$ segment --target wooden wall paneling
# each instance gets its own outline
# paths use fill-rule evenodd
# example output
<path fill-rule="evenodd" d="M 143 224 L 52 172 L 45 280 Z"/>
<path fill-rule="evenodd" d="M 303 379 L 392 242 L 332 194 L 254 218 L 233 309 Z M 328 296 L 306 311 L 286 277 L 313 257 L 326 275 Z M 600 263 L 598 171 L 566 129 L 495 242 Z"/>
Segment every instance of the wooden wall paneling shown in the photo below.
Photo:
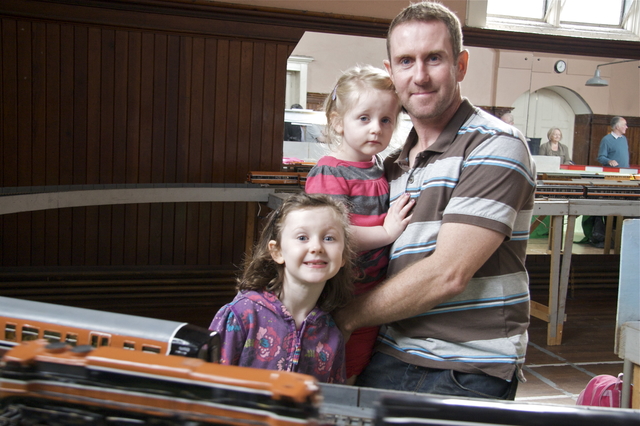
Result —
<path fill-rule="evenodd" d="M 246 176 L 251 167 L 250 159 L 251 145 L 251 119 L 253 107 L 252 89 L 251 85 L 252 81 L 254 49 L 254 42 L 240 42 L 239 74 L 238 113 L 236 116 L 237 136 L 237 148 L 236 161 L 237 165 L 234 172 L 234 182 L 242 182 L 246 180 Z"/>
<path fill-rule="evenodd" d="M 226 64 L 227 82 L 227 93 L 225 133 L 223 142 L 225 146 L 224 157 L 225 170 L 224 183 L 231 183 L 236 181 L 235 179 L 238 166 L 239 139 L 238 135 L 239 127 L 240 100 L 239 98 L 240 88 L 241 58 L 241 41 L 231 40 L 229 44 L 228 56 L 229 60 Z"/>
<path fill-rule="evenodd" d="M 45 210 L 45 265 L 50 266 L 54 266 L 58 264 L 58 255 L 59 233 L 59 222 L 60 210 Z"/>
<path fill-rule="evenodd" d="M 95 66 L 89 67 L 89 49 L 95 49 L 95 43 L 89 46 L 89 27 L 65 25 L 61 28 L 61 61 L 60 108 L 62 121 L 61 125 L 60 146 L 60 185 L 79 185 L 86 184 L 90 172 L 95 172 L 96 163 L 89 163 L 89 154 L 96 150 L 88 148 L 90 142 L 95 144 L 93 136 L 89 137 L 89 131 L 94 129 L 94 125 L 89 123 L 89 118 L 94 116 L 96 98 L 94 92 L 89 93 L 90 85 L 95 86 Z M 80 232 L 74 221 L 74 234 Z M 79 214 L 73 213 L 74 218 Z"/>
<path fill-rule="evenodd" d="M 251 171 L 268 170 L 262 166 L 264 160 L 265 164 L 269 163 L 263 159 L 263 146 L 268 143 L 263 137 L 263 132 L 264 124 L 262 120 L 264 105 L 264 94 L 265 86 L 264 73 L 266 60 L 265 53 L 265 43 L 254 42 L 253 49 L 252 74 L 250 83 L 252 90 L 252 104 L 250 117 L 248 117 L 249 129 L 249 142 L 251 147 L 249 161 Z"/>
<path fill-rule="evenodd" d="M 591 114 L 586 114 L 584 115 L 576 115 L 574 125 L 574 138 L 572 158 L 574 163 L 587 165 L 589 161 L 589 153 L 591 142 Z"/>
<path fill-rule="evenodd" d="M 223 252 L 228 251 L 229 249 L 229 241 L 223 240 L 223 230 L 225 227 L 223 207 L 226 203 L 211 203 L 211 214 L 209 234 L 209 257 L 208 264 L 213 265 L 223 265 Z"/>
<path fill-rule="evenodd" d="M 97 260 L 97 265 L 104 266 L 110 265 L 111 259 L 111 252 L 112 220 L 112 211 L 115 206 L 109 205 L 98 207 L 98 220 L 96 225 L 98 229 Z"/>
<path fill-rule="evenodd" d="M 215 182 L 226 183 L 225 163 L 227 140 L 226 142 L 227 131 L 226 127 L 227 123 L 226 118 L 228 99 L 228 86 L 229 44 L 229 40 L 218 40 L 216 52 L 215 73 L 215 81 L 216 85 L 214 94 L 215 102 L 215 111 L 213 141 L 213 165 L 211 182 Z"/>
<path fill-rule="evenodd" d="M 128 152 L 127 147 L 127 125 L 129 112 L 128 109 L 128 60 L 129 56 L 128 51 L 128 31 L 116 30 L 115 35 L 114 60 L 114 73 L 113 122 L 113 183 L 127 183 L 126 176 L 128 161 L 127 156 Z"/>
<path fill-rule="evenodd" d="M 34 119 L 32 126 L 32 131 L 31 142 L 33 149 L 33 156 L 32 160 L 33 168 L 32 181 L 34 185 L 46 185 L 46 120 L 42 119 L 46 116 L 46 101 L 47 65 L 45 52 L 47 52 L 46 24 L 39 22 L 34 22 L 32 27 L 33 37 L 32 61 L 33 65 L 31 74 L 33 93 L 31 101 L 33 105 Z"/>
<path fill-rule="evenodd" d="M 17 186 L 27 186 L 31 185 L 32 166 L 31 132 L 32 112 L 32 77 L 31 73 L 32 65 L 32 34 L 30 21 L 18 21 L 17 48 L 17 73 L 18 79 L 17 83 L 18 89 L 17 110 L 18 114 L 17 157 L 18 161 L 17 180 Z"/>
<path fill-rule="evenodd" d="M 166 96 L 165 129 L 164 158 L 164 176 L 162 182 L 171 183 L 177 182 L 177 177 L 178 145 L 177 141 L 178 129 L 179 100 L 180 88 L 180 69 L 184 65 L 180 60 L 180 41 L 178 37 L 170 34 L 167 38 L 167 54 L 166 59 L 167 85 Z"/>
<path fill-rule="evenodd" d="M 193 37 L 180 37 L 179 60 L 178 109 L 176 144 L 176 175 L 175 182 L 189 182 L 189 166 L 190 152 L 192 143 L 190 137 L 191 116 L 192 110 L 191 99 L 194 92 L 192 87 L 193 69 Z"/>
<path fill-rule="evenodd" d="M 278 44 L 276 48 L 275 56 L 276 60 L 272 75 L 274 88 L 272 103 L 273 117 L 273 131 L 267 140 L 273 141 L 271 145 L 272 152 L 271 159 L 271 164 L 267 170 L 276 170 L 280 168 L 282 163 L 282 156 L 284 140 L 284 103 L 286 88 L 286 75 L 280 71 L 282 67 L 286 67 L 286 62 L 291 52 L 291 47 L 286 45 Z"/>
<path fill-rule="evenodd" d="M 142 34 L 137 31 L 128 31 L 127 50 L 127 74 L 126 76 L 127 88 L 126 144 L 126 164 L 125 181 L 129 183 L 139 182 L 140 156 L 140 145 L 141 135 L 140 131 L 141 113 L 141 86 L 143 78 L 141 74 L 142 52 Z M 132 221 L 136 214 L 134 210 L 129 209 Z"/>
<path fill-rule="evenodd" d="M 91 206 L 85 208 L 86 228 L 84 255 L 84 265 L 91 266 L 95 266 L 99 264 L 98 260 L 99 236 L 98 230 L 99 214 L 100 206 Z"/>
<path fill-rule="evenodd" d="M 48 23 L 46 34 L 46 67 L 44 71 L 46 78 L 46 98 L 45 102 L 46 110 L 43 115 L 37 118 L 45 122 L 46 126 L 46 137 L 45 148 L 43 152 L 45 163 L 45 181 L 40 184 L 51 185 L 57 185 L 61 183 L 61 140 L 63 132 L 72 133 L 69 118 L 63 115 L 69 113 L 69 108 L 74 104 L 63 104 L 68 101 L 75 92 L 69 87 L 63 85 L 74 79 L 73 72 L 69 75 L 63 75 L 63 71 L 69 73 L 68 65 L 62 63 L 62 50 L 65 50 L 64 58 L 68 60 L 69 52 L 73 47 L 73 39 L 71 43 L 67 37 L 69 33 L 69 26 L 63 26 L 53 23 Z M 73 169 L 71 165 L 65 173 L 70 173 Z M 66 27 L 67 31 L 61 33 L 61 27 Z"/>
<path fill-rule="evenodd" d="M 267 44 L 265 50 L 265 62 L 263 74 L 264 83 L 263 88 L 263 108 L 262 119 L 263 125 L 261 139 L 261 170 L 270 170 L 270 165 L 273 164 L 273 155 L 277 145 L 277 140 L 284 138 L 284 123 L 282 126 L 282 133 L 278 132 L 275 125 L 276 115 L 273 106 L 276 95 L 276 86 L 277 65 L 274 60 L 277 56 L 277 47 L 273 44 Z M 267 142 L 271 140 L 274 141 L 273 146 Z M 280 156 L 282 156 L 282 151 L 283 141 L 280 150 Z"/>
<path fill-rule="evenodd" d="M 210 253 L 211 247 L 210 243 L 212 239 L 210 237 L 211 229 L 212 203 L 198 203 L 197 208 L 198 206 L 197 247 L 197 259 L 195 264 L 200 265 L 208 265 L 210 261 Z"/>
<path fill-rule="evenodd" d="M 187 265 L 198 265 L 198 253 L 199 219 L 200 219 L 199 215 L 200 211 L 199 206 L 200 203 L 185 203 L 185 219 L 184 242 L 184 260 L 182 264 Z"/>
<path fill-rule="evenodd" d="M 124 247 L 128 238 L 125 234 L 125 225 L 126 221 L 125 212 L 125 205 L 121 204 L 111 206 L 111 229 L 110 244 L 111 248 L 109 261 L 109 265 L 125 265 L 124 252 Z"/>
<path fill-rule="evenodd" d="M 167 36 L 163 34 L 155 34 L 154 47 L 154 57 L 152 105 L 153 111 L 151 166 L 151 183 L 162 183 L 164 179 L 165 130 L 167 92 Z"/>
<path fill-rule="evenodd" d="M 203 111 L 204 107 L 205 79 L 205 40 L 201 36 L 191 39 L 189 58 L 191 65 L 189 79 L 189 96 L 188 103 L 185 102 L 189 112 L 185 118 L 188 129 L 182 142 L 183 143 L 189 142 L 185 160 L 186 164 L 185 177 L 184 181 L 198 183 L 203 182 L 203 130 L 205 117 Z"/>
<path fill-rule="evenodd" d="M 123 254 L 123 265 L 133 266 L 137 264 L 136 258 L 137 258 L 138 213 L 138 205 L 129 204 L 125 206 L 124 223 L 124 230 L 125 240 Z"/>
<path fill-rule="evenodd" d="M 45 223 L 46 211 L 35 211 L 30 213 L 31 227 L 29 234 L 23 236 L 22 242 L 19 246 L 18 250 L 30 250 L 30 262 L 25 266 L 34 265 L 45 265 L 45 250 L 46 246 L 45 235 Z"/>
<path fill-rule="evenodd" d="M 66 208 L 62 209 L 59 209 L 58 226 L 57 225 L 58 233 L 57 237 L 58 239 L 58 256 L 56 266 L 67 267 L 72 266 L 72 252 L 73 212 L 71 208 Z"/>
<path fill-rule="evenodd" d="M 217 40 L 210 38 L 205 38 L 204 43 L 203 66 L 202 107 L 202 120 L 201 153 L 199 163 L 199 167 L 201 171 L 200 179 L 195 182 L 216 182 L 213 175 L 214 165 L 214 146 L 216 127 L 215 120 L 217 115 L 216 111 L 218 104 L 216 93 L 217 89 L 217 81 L 216 77 L 217 69 Z"/>
<path fill-rule="evenodd" d="M 152 183 L 152 148 L 153 128 L 154 112 L 153 108 L 154 80 L 154 45 L 155 35 L 148 33 L 142 33 L 141 62 L 140 107 L 139 136 L 139 156 L 140 162 L 138 168 L 138 182 L 143 183 Z"/>
<path fill-rule="evenodd" d="M 150 214 L 151 204 L 146 203 L 137 205 L 137 227 L 136 244 L 137 250 L 135 264 L 140 265 L 149 265 L 149 246 L 151 242 L 150 239 Z"/>
<path fill-rule="evenodd" d="M 0 173 L 0 183 L 5 187 L 17 186 L 18 164 L 18 135 L 17 130 L 18 114 L 17 55 L 17 20 L 3 18 L 2 23 L 2 36 L 0 41 L 2 49 L 2 118 L 1 127 L 2 137 L 0 141 L 1 153 L 0 162 L 2 166 Z"/>
<path fill-rule="evenodd" d="M 185 265 L 186 257 L 186 234 L 188 227 L 187 203 L 175 203 L 174 215 L 175 219 L 175 223 L 173 231 L 174 238 L 173 245 L 173 258 L 170 264 L 175 265 Z"/>
<path fill-rule="evenodd" d="M 114 121 L 114 101 L 115 83 L 114 79 L 115 47 L 115 31 L 110 29 L 101 28 L 101 43 L 100 106 L 99 149 L 99 182 L 102 184 L 114 183 L 113 167 L 114 161 L 114 128 L 116 124 Z"/>
<path fill-rule="evenodd" d="M 83 207 L 84 208 L 73 208 L 72 211 L 73 216 L 72 247 L 72 253 L 71 264 L 74 266 L 84 266 L 86 257 L 85 253 L 87 233 L 87 209 Z"/>
<path fill-rule="evenodd" d="M 163 204 L 154 203 L 150 204 L 149 217 L 149 256 L 148 265 L 160 265 L 162 257 L 162 238 L 163 224 L 162 220 L 163 208 Z"/>
<path fill-rule="evenodd" d="M 68 185 L 73 184 L 73 152 L 74 144 L 73 135 L 75 128 L 73 109 L 74 103 L 74 57 L 75 53 L 74 38 L 74 27 L 70 25 L 61 25 L 59 31 L 59 38 L 60 46 L 56 49 L 60 55 L 59 62 L 59 73 L 56 77 L 60 83 L 56 85 L 53 81 L 53 91 L 56 96 L 57 106 L 59 112 L 53 116 L 51 121 L 58 120 L 59 135 L 58 140 L 59 159 L 56 165 L 58 169 L 51 172 L 53 176 L 57 176 L 57 184 Z M 54 63 L 52 67 L 58 65 Z"/>
<path fill-rule="evenodd" d="M 176 237 L 176 226 L 175 203 L 162 203 L 162 218 L 161 241 L 161 253 L 160 264 L 164 265 L 173 264 L 174 258 L 174 244 Z"/>
<path fill-rule="evenodd" d="M 87 56 L 87 137 L 86 160 L 86 171 L 85 184 L 100 184 L 100 145 L 101 113 L 100 109 L 101 101 L 100 97 L 101 91 L 101 73 L 102 69 L 101 64 L 101 31 L 96 28 L 88 28 L 87 52 L 78 51 L 77 54 Z"/>

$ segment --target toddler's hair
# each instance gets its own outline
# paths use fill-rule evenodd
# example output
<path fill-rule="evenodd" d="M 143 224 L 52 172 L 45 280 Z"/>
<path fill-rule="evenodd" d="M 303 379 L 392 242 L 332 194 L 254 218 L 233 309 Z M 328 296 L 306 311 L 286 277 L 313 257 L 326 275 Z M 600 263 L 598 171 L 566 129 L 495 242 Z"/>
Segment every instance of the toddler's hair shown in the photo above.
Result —
<path fill-rule="evenodd" d="M 366 90 L 376 89 L 378 90 L 389 91 L 395 94 L 395 88 L 387 72 L 384 70 L 368 65 L 357 65 L 344 72 L 337 82 L 331 94 L 325 99 L 324 108 L 327 121 L 326 132 L 326 142 L 330 148 L 335 148 L 339 146 L 342 141 L 342 136 L 335 131 L 334 126 L 335 120 L 341 120 L 345 115 L 357 102 L 360 94 Z M 399 104 L 395 122 L 401 110 L 401 108 Z"/>
<path fill-rule="evenodd" d="M 354 252 L 353 243 L 349 233 L 349 216 L 346 207 L 339 201 L 327 195 L 319 194 L 296 193 L 285 199 L 280 207 L 269 214 L 257 245 L 254 247 L 252 256 L 245 258 L 242 275 L 238 280 L 237 289 L 242 290 L 268 291 L 278 295 L 282 289 L 284 277 L 284 265 L 274 262 L 269 249 L 269 241 L 274 240 L 279 248 L 281 243 L 282 231 L 287 217 L 291 211 L 328 207 L 332 210 L 340 222 L 345 236 L 343 257 L 345 264 L 334 277 L 328 280 L 318 301 L 318 305 L 322 310 L 329 312 L 336 308 L 344 306 L 352 298 L 354 275 Z"/>

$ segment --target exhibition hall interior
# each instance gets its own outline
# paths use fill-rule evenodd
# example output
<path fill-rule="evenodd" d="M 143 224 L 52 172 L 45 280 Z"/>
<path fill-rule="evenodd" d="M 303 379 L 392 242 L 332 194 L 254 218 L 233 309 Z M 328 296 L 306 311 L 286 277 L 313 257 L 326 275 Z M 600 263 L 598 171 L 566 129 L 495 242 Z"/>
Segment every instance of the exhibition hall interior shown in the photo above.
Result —
<path fill-rule="evenodd" d="M 253 254 L 271 214 L 305 188 L 307 177 L 322 157 L 330 154 L 325 103 L 335 98 L 336 82 L 350 67 L 368 65 L 384 70 L 388 55 L 387 34 L 391 20 L 414 0 L 237 0 L 3 0 L 0 6 L 0 357 L 0 425 L 10 425 L 83 424 L 231 424 L 318 423 L 369 426 L 442 414 L 446 424 L 624 424 L 640 417 L 640 72 L 640 2 L 636 0 L 438 0 L 458 17 L 469 61 L 459 93 L 481 112 L 497 119 L 525 142 L 533 163 L 535 191 L 525 261 L 530 298 L 527 352 L 514 401 L 478 402 L 471 398 L 427 399 L 415 392 L 388 392 L 344 384 L 309 385 L 296 375 L 219 371 L 221 341 L 208 329 L 216 312 L 234 300 L 241 271 Z M 577 405 L 583 391 L 596 376 L 620 377 L 615 410 Z M 378 154 L 382 159 L 402 147 L 413 129 L 411 112 L 403 108 L 388 147 Z M 626 140 L 626 164 L 603 162 L 603 140 Z M 68 395 L 50 399 L 27 383 L 41 373 L 50 391 Z M 30 405 L 25 396 L 37 395 Z"/>

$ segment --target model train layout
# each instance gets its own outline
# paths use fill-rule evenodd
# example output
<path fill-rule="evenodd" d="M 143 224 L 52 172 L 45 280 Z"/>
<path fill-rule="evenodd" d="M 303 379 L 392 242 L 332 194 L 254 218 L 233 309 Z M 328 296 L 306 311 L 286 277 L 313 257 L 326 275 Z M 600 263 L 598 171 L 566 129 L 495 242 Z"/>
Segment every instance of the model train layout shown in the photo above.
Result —
<path fill-rule="evenodd" d="M 538 179 L 535 195 L 537 199 L 559 199 L 605 199 L 628 200 L 640 200 L 640 181 L 633 179 L 624 179 L 618 180 L 599 178 L 572 177 L 564 179 Z M 252 171 L 247 174 L 247 182 L 264 186 L 288 188 L 304 188 L 308 171 L 298 171 L 266 172 Z"/>
<path fill-rule="evenodd" d="M 0 298 L 0 314 L 7 348 L 0 362 L 0 426 L 132 425 L 175 426 L 201 426 L 213 424 L 258 426 L 334 425 L 343 426 L 485 425 L 516 424 L 524 426 L 541 424 L 622 425 L 637 417 L 637 410 L 601 410 L 590 407 L 547 407 L 542 405 L 448 397 L 418 396 L 413 393 L 317 383 L 315 378 L 304 374 L 225 365 L 197 358 L 210 350 L 176 351 L 146 351 L 119 345 L 116 335 L 126 335 L 125 342 L 139 335 L 152 336 L 159 320 L 127 316 L 128 323 L 100 324 L 95 321 L 119 315 L 8 298 Z M 78 338 L 68 340 L 65 334 L 78 332 Z M 110 336 L 110 340 L 92 339 L 96 332 L 98 336 Z"/>

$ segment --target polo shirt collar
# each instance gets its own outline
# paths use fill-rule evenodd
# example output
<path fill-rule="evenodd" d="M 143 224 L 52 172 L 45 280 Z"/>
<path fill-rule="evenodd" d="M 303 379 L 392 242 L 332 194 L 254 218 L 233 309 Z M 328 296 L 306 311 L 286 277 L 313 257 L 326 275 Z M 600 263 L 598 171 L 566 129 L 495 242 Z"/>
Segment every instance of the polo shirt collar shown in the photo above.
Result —
<path fill-rule="evenodd" d="M 460 106 L 450 121 L 434 143 L 428 148 L 424 152 L 428 151 L 440 153 L 444 152 L 453 142 L 457 136 L 459 130 L 467 120 L 476 110 L 474 106 L 469 102 L 467 98 L 463 98 Z M 396 162 L 397 165 L 406 170 L 409 168 L 409 154 L 411 149 L 418 141 L 418 137 L 414 127 L 409 134 L 401 152 Z M 422 152 L 417 155 L 420 156 Z"/>

